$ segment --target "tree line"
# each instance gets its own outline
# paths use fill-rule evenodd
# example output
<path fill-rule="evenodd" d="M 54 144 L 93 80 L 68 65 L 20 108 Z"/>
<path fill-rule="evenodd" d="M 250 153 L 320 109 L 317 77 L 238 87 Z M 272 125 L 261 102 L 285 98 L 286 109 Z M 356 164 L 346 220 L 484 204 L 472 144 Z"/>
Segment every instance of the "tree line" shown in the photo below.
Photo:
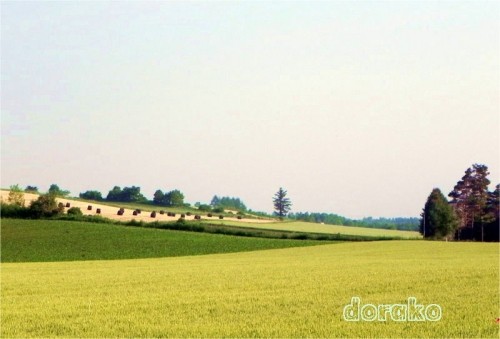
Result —
<path fill-rule="evenodd" d="M 453 240 L 499 241 L 499 206 L 500 184 L 496 185 L 493 191 L 487 190 L 490 184 L 488 166 L 481 164 L 472 164 L 448 195 L 449 202 L 439 188 L 434 188 L 428 197 L 422 212 L 419 227 L 419 231 L 425 238 Z"/>

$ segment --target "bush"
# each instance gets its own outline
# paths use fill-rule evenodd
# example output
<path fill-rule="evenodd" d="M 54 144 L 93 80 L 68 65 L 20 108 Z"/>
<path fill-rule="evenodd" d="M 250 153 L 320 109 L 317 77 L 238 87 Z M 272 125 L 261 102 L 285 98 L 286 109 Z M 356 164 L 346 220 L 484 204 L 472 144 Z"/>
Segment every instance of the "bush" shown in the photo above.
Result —
<path fill-rule="evenodd" d="M 11 204 L 7 204 L 2 202 L 0 205 L 0 216 L 3 218 L 30 218 L 31 214 L 29 208 L 22 206 Z"/>
<path fill-rule="evenodd" d="M 67 212 L 68 215 L 83 215 L 83 214 L 80 208 L 78 207 L 72 207 L 68 209 Z"/>
<path fill-rule="evenodd" d="M 216 213 L 222 213 L 224 212 L 224 208 L 222 207 L 217 207 L 213 209 L 213 212 Z"/>
<path fill-rule="evenodd" d="M 23 207 L 25 204 L 24 195 L 23 191 L 20 186 L 16 184 L 17 185 L 11 185 L 10 187 L 10 191 L 8 196 L 8 200 L 10 204 L 17 205 Z"/>
<path fill-rule="evenodd" d="M 32 218 L 52 217 L 63 213 L 65 207 L 59 207 L 56 202 L 56 195 L 48 193 L 50 194 L 44 194 L 39 196 L 37 200 L 32 201 L 29 208 L 30 212 Z"/>
<path fill-rule="evenodd" d="M 197 208 L 201 211 L 208 212 L 212 210 L 211 206 L 210 205 L 202 204 Z"/>

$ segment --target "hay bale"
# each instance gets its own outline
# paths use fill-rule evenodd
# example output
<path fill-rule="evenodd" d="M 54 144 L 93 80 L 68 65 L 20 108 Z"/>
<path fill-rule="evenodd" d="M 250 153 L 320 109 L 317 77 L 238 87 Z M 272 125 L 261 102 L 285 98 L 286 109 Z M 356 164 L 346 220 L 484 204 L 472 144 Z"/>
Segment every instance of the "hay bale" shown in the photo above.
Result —
<path fill-rule="evenodd" d="M 101 209 L 99 208 L 96 209 L 96 214 L 101 214 Z"/>
<path fill-rule="evenodd" d="M 212 214 L 210 213 L 207 214 L 208 217 L 212 217 Z"/>
<path fill-rule="evenodd" d="M 87 210 L 90 210 L 88 211 L 92 210 L 92 206 L 90 205 L 88 205 Z"/>
<path fill-rule="evenodd" d="M 196 220 L 201 220 L 201 216 L 199 215 L 195 215 L 194 218 Z"/>
<path fill-rule="evenodd" d="M 59 203 L 58 204 L 59 209 L 60 208 L 64 208 L 64 204 L 61 202 Z"/>
<path fill-rule="evenodd" d="M 190 212 L 186 212 L 186 213 L 187 216 L 191 216 L 193 214 Z"/>
<path fill-rule="evenodd" d="M 137 210 L 134 210 L 133 213 L 134 216 L 137 216 L 138 214 Z"/>
<path fill-rule="evenodd" d="M 181 218 L 185 218 L 185 214 L 181 214 Z"/>
<path fill-rule="evenodd" d="M 219 215 L 219 219 L 224 219 L 224 216 L 223 215 Z"/>
<path fill-rule="evenodd" d="M 124 210 L 120 209 L 119 209 L 117 213 L 117 215 L 121 215 L 120 216 L 124 214 Z"/>
<path fill-rule="evenodd" d="M 150 218 L 155 218 L 156 216 L 156 211 L 152 211 L 150 215 L 152 217 Z"/>
<path fill-rule="evenodd" d="M 160 210 L 160 214 L 162 215 L 166 212 L 164 210 Z"/>
<path fill-rule="evenodd" d="M 237 219 L 241 220 L 243 218 L 239 215 L 238 214 Z"/>
<path fill-rule="evenodd" d="M 71 206 L 69 202 L 67 202 L 65 206 L 67 208 L 69 208 Z"/>

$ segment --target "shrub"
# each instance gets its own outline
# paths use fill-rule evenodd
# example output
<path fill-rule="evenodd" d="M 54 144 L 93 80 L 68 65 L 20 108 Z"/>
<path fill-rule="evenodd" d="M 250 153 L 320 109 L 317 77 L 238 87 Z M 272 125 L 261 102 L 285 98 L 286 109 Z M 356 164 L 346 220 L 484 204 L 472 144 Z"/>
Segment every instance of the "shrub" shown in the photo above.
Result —
<path fill-rule="evenodd" d="M 0 202 L 0 216 L 3 218 L 30 218 L 31 214 L 29 208 L 22 206 L 11 204 L 7 204 L 2 202 L 1 204 Z"/>
<path fill-rule="evenodd" d="M 48 193 L 50 194 L 44 194 L 39 196 L 38 199 L 31 202 L 29 209 L 32 217 L 37 218 L 48 217 L 52 217 L 57 215 L 63 213 L 64 207 L 57 206 L 56 199 L 56 195 Z"/>
<path fill-rule="evenodd" d="M 80 208 L 78 207 L 72 207 L 67 210 L 67 214 L 72 215 L 83 215 L 83 214 Z"/>
<path fill-rule="evenodd" d="M 202 204 L 197 208 L 201 211 L 208 212 L 212 210 L 211 206 L 210 205 Z"/>
<path fill-rule="evenodd" d="M 216 213 L 222 213 L 224 212 L 224 208 L 222 207 L 217 207 L 213 209 L 213 212 Z"/>
<path fill-rule="evenodd" d="M 25 204 L 24 195 L 23 191 L 20 187 L 20 186 L 16 184 L 17 185 L 11 185 L 10 187 L 10 191 L 8 197 L 8 202 L 11 204 L 23 207 Z"/>

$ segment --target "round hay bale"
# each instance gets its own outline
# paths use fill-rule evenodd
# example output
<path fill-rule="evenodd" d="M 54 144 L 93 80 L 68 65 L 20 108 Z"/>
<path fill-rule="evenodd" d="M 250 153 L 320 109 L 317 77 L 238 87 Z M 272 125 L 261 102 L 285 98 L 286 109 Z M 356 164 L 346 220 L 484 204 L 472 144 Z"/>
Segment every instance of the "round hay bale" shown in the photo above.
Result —
<path fill-rule="evenodd" d="M 99 208 L 96 209 L 96 214 L 101 214 L 101 209 Z"/>
<path fill-rule="evenodd" d="M 87 210 L 92 210 L 92 206 L 90 205 L 88 205 Z"/>

